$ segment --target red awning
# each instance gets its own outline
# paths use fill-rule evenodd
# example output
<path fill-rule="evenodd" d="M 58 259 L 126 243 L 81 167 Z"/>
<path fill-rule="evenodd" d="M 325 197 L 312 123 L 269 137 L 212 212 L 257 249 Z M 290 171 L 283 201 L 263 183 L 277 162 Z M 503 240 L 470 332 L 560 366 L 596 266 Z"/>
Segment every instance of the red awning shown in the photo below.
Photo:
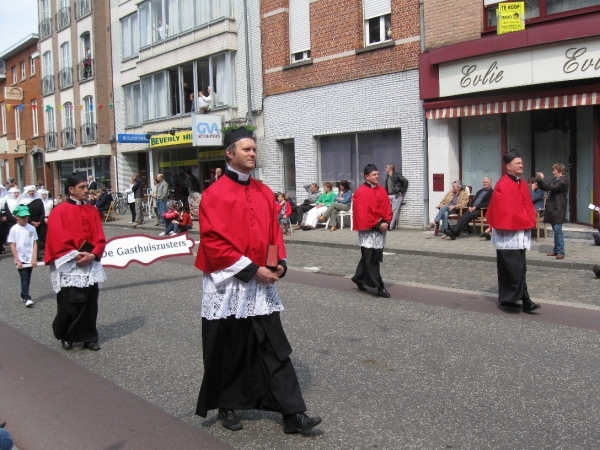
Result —
<path fill-rule="evenodd" d="M 571 107 L 600 104 L 600 93 L 593 92 L 591 93 L 585 93 L 548 97 L 534 98 L 519 100 L 488 103 L 479 103 L 467 105 L 427 109 L 427 104 L 424 105 L 427 119 L 437 119 L 476 116 L 492 114 L 509 113 L 535 110 L 548 109 Z"/>

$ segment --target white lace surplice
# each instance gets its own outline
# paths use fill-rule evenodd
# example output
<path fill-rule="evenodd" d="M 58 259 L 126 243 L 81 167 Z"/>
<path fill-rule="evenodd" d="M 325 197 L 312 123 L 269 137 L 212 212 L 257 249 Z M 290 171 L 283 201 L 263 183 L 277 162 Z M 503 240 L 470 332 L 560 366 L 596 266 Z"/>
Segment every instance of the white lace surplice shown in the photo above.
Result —
<path fill-rule="evenodd" d="M 73 287 L 84 288 L 94 284 L 99 284 L 106 281 L 106 275 L 100 262 L 94 261 L 84 267 L 77 264 L 75 259 L 79 252 L 74 250 L 53 261 L 50 267 L 50 275 L 54 292 L 58 293 L 62 287 Z"/>
<path fill-rule="evenodd" d="M 500 250 L 519 250 L 523 249 L 530 250 L 531 242 L 531 234 L 530 230 L 508 230 L 492 229 L 491 245 Z"/>
<path fill-rule="evenodd" d="M 381 249 L 385 247 L 387 233 L 382 233 L 376 230 L 370 229 L 369 230 L 359 231 L 358 234 L 358 242 L 360 247 L 370 248 Z"/>
<path fill-rule="evenodd" d="M 254 276 L 247 284 L 233 276 L 252 263 L 250 259 L 244 256 L 233 265 L 223 270 L 209 274 L 203 273 L 202 317 L 211 320 L 221 319 L 233 315 L 237 318 L 244 318 L 262 315 L 267 315 L 284 309 L 274 284 L 265 284 L 257 282 Z"/>

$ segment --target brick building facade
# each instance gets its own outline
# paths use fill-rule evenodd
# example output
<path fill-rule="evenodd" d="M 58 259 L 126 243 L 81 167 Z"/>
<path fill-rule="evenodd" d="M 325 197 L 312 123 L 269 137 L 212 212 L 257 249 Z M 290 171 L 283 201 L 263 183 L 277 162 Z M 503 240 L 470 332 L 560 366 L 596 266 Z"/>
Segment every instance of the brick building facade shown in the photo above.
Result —
<path fill-rule="evenodd" d="M 554 1 L 534 0 L 525 3 L 524 30 L 502 34 L 497 33 L 497 11 L 501 2 L 489 0 L 425 1 L 425 52 L 420 55 L 420 91 L 427 118 L 430 192 L 430 214 L 456 178 L 476 189 L 480 188 L 484 176 L 492 177 L 494 184 L 505 171 L 501 156 L 512 148 L 517 149 L 523 157 L 527 179 L 539 171 L 551 178 L 553 163 L 564 163 L 570 183 L 568 221 L 586 224 L 598 223 L 588 208 L 590 201 L 597 204 L 600 197 L 600 35 L 600 1 L 558 0 Z"/>
<path fill-rule="evenodd" d="M 423 224 L 423 120 L 418 88 L 418 57 L 420 49 L 419 3 L 415 0 L 395 0 L 380 2 L 352 0 L 328 1 L 318 0 L 305 3 L 292 0 L 267 0 L 262 3 L 265 150 L 258 156 L 265 182 L 275 190 L 283 191 L 300 201 L 307 197 L 303 186 L 312 182 L 338 182 L 343 179 L 349 180 L 353 191 L 363 182 L 362 169 L 366 163 L 376 163 L 385 181 L 384 166 L 391 163 L 409 179 L 410 187 L 400 217 L 400 226 L 420 228 Z"/>
<path fill-rule="evenodd" d="M 40 75 L 40 62 L 38 50 L 38 35 L 31 34 L 5 50 L 0 56 L 6 72 L 0 75 L 0 182 L 4 183 L 9 178 L 14 178 L 14 182 L 22 190 L 24 186 L 35 184 L 40 181 L 47 185 L 51 182 L 49 170 L 45 170 L 42 148 L 44 132 Z"/>
<path fill-rule="evenodd" d="M 41 78 L 45 130 L 44 143 L 46 161 L 51 163 L 55 192 L 62 192 L 67 177 L 74 171 L 81 171 L 93 176 L 99 186 L 111 188 L 115 175 L 113 152 L 114 131 L 109 0 L 62 0 L 58 2 L 47 0 L 38 0 L 39 19 Z"/>

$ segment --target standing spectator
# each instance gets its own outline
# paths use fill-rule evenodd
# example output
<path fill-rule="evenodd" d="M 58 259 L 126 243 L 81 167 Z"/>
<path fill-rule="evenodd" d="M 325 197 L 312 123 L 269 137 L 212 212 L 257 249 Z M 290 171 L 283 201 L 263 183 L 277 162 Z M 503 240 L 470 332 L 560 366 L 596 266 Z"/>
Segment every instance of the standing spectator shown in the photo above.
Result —
<path fill-rule="evenodd" d="M 21 297 L 26 307 L 33 307 L 33 303 L 29 290 L 32 272 L 32 269 L 37 266 L 37 240 L 38 238 L 35 227 L 28 223 L 30 213 L 27 206 L 21 205 L 15 208 L 13 212 L 17 220 L 17 225 L 11 228 L 7 241 L 10 245 L 11 251 L 17 266 L 21 282 Z"/>
<path fill-rule="evenodd" d="M 88 176 L 88 192 L 91 191 L 95 191 L 97 188 L 97 184 L 92 175 Z"/>
<path fill-rule="evenodd" d="M 282 226 L 286 235 L 291 235 L 290 229 L 290 219 L 292 212 L 292 208 L 291 204 L 283 193 L 277 193 L 277 202 L 276 206 L 277 218 L 279 222 Z"/>
<path fill-rule="evenodd" d="M 359 290 L 366 291 L 366 287 L 377 288 L 378 296 L 386 298 L 391 296 L 385 288 L 380 272 L 380 264 L 383 260 L 383 251 L 386 241 L 386 233 L 393 216 L 387 191 L 379 185 L 379 173 L 377 167 L 373 164 L 367 164 L 364 169 L 365 182 L 354 192 L 353 201 L 354 226 L 358 233 L 358 239 L 361 250 L 361 259 L 351 280 L 356 284 Z"/>
<path fill-rule="evenodd" d="M 546 192 L 539 188 L 536 178 L 533 177 L 529 179 L 528 185 L 529 183 L 530 193 L 532 198 L 532 202 L 536 211 L 540 211 L 544 209 L 544 201 Z M 543 216 L 543 210 L 542 213 Z"/>
<path fill-rule="evenodd" d="M 391 164 L 388 164 L 385 169 L 387 176 L 385 184 L 385 188 L 388 194 L 390 200 L 393 213 L 393 217 L 390 226 L 390 231 L 396 229 L 398 224 L 400 211 L 405 194 L 408 187 L 408 180 L 399 173 L 395 173 L 395 166 Z"/>
<path fill-rule="evenodd" d="M 160 219 L 158 211 L 156 198 L 155 196 L 156 190 L 158 183 L 158 179 L 155 175 L 154 180 L 154 182 L 153 187 L 150 194 L 150 206 L 152 209 L 156 217 L 156 222 L 155 226 L 159 226 L 160 224 Z"/>
<path fill-rule="evenodd" d="M 321 194 L 321 192 L 317 183 L 311 183 L 303 186 L 307 192 L 308 196 L 301 205 L 298 205 L 297 208 L 298 219 L 297 224 L 294 230 L 298 230 L 301 229 L 302 222 L 304 213 L 310 211 L 315 206 L 314 204 Z"/>
<path fill-rule="evenodd" d="M 544 218 L 544 222 L 551 225 L 554 235 L 554 246 L 553 251 L 547 254 L 547 256 L 554 256 L 558 259 L 564 259 L 565 254 L 564 243 L 564 236 L 562 230 L 562 224 L 566 222 L 567 206 L 567 196 L 569 188 L 569 181 L 565 174 L 566 168 L 562 163 L 557 163 L 552 166 L 553 180 L 549 182 L 544 178 L 544 174 L 541 172 L 536 173 L 536 180 L 540 188 L 549 192 L 545 207 Z"/>
<path fill-rule="evenodd" d="M 467 207 L 469 200 L 469 195 L 463 188 L 461 180 L 455 180 L 452 184 L 451 191 L 447 192 L 437 207 L 439 211 L 434 220 L 434 222 L 429 223 L 426 228 L 429 230 L 435 228 L 434 235 L 435 237 L 440 231 L 444 232 L 448 228 L 449 214 L 455 211 Z M 446 235 L 444 233 L 441 237 L 445 239 Z"/>
<path fill-rule="evenodd" d="M 134 181 L 133 175 L 130 180 L 130 184 L 129 188 L 125 190 L 125 194 L 127 195 L 127 202 L 129 206 L 132 217 L 131 222 L 130 220 L 129 224 L 133 224 L 135 229 L 136 223 L 136 213 L 135 196 L 133 191 Z"/>
<path fill-rule="evenodd" d="M 57 294 L 57 313 L 52 325 L 55 337 L 61 340 L 62 347 L 66 350 L 73 349 L 73 342 L 83 342 L 85 348 L 95 351 L 100 350 L 96 325 L 98 307 L 99 283 L 104 282 L 106 277 L 100 261 L 103 254 L 106 242 L 100 216 L 95 208 L 85 202 L 88 192 L 85 174 L 80 172 L 72 174 L 67 180 L 69 198 L 54 208 L 48 222 L 48 236 L 44 261 L 50 268 L 50 275 L 54 290 Z"/>
<path fill-rule="evenodd" d="M 5 250 L 4 245 L 6 241 L 7 233 L 6 198 L 6 188 L 2 185 L 0 185 L 0 254 L 4 254 Z"/>
<path fill-rule="evenodd" d="M 44 190 L 45 190 L 44 183 L 43 181 L 39 180 L 37 184 L 37 191 L 41 196 L 41 191 Z"/>
<path fill-rule="evenodd" d="M 188 188 L 188 192 L 191 196 L 192 193 L 199 193 L 200 191 L 200 186 L 199 182 L 197 178 L 192 172 L 190 169 L 186 169 L 185 172 L 186 179 L 186 183 Z"/>
<path fill-rule="evenodd" d="M 55 199 L 54 202 L 54 204 L 55 206 L 63 202 L 63 196 L 62 194 L 58 194 Z"/>
<path fill-rule="evenodd" d="M 133 183 L 132 189 L 134 196 L 135 208 L 135 212 L 134 229 L 139 224 L 144 224 L 143 205 L 143 189 L 142 182 L 138 175 L 135 173 L 132 177 Z"/>
<path fill-rule="evenodd" d="M 159 173 L 157 176 L 157 183 L 153 192 L 152 195 L 156 200 L 159 220 L 158 225 L 165 226 L 163 215 L 166 211 L 167 200 L 169 193 L 169 188 L 168 184 L 164 179 L 164 175 Z"/>
<path fill-rule="evenodd" d="M 333 186 L 329 181 L 324 184 L 324 192 L 317 198 L 316 202 L 315 207 L 308 212 L 305 224 L 302 228 L 305 231 L 314 229 L 316 226 L 318 221 L 318 217 L 324 213 L 327 209 L 327 207 L 335 202 L 335 194 L 332 190 Z"/>
<path fill-rule="evenodd" d="M 222 175 L 222 169 L 218 167 L 218 168 L 215 169 L 214 181 L 212 182 L 216 182 Z"/>
<path fill-rule="evenodd" d="M 521 177 L 523 173 L 523 162 L 518 152 L 514 149 L 504 155 L 503 160 L 506 165 L 507 173 L 497 182 L 486 216 L 489 225 L 492 229 L 491 243 L 496 248 L 498 279 L 498 299 L 500 307 L 521 308 L 525 312 L 530 313 L 542 307 L 530 299 L 526 282 L 526 250 L 530 250 L 531 240 L 531 228 L 535 227 L 536 217 L 528 187 Z M 522 301 L 522 306 L 518 305 L 517 301 Z"/>
<path fill-rule="evenodd" d="M 242 127 L 235 131 L 224 133 L 225 156 L 227 161 L 227 171 L 220 181 L 205 191 L 200 207 L 200 244 L 195 265 L 203 274 L 202 305 L 202 338 L 204 373 L 195 414 L 206 417 L 208 410 L 218 409 L 218 418 L 226 429 L 234 431 L 244 428 L 234 409 L 261 409 L 279 412 L 283 415 L 284 434 L 304 432 L 320 423 L 322 418 L 308 416 L 295 370 L 290 357 L 292 349 L 284 332 L 280 317 L 283 307 L 274 284 L 285 275 L 286 270 L 284 241 L 276 217 L 273 195 L 267 187 L 250 176 L 256 161 L 256 146 L 250 130 Z M 234 226 L 246 222 L 249 228 Z M 272 267 L 266 256 L 273 257 Z"/>
<path fill-rule="evenodd" d="M 190 213 L 193 217 L 198 218 L 198 210 L 201 199 L 200 189 L 200 184 L 196 176 L 192 174 L 192 170 L 188 169 L 187 168 L 185 172 L 188 190 L 188 205 Z"/>
<path fill-rule="evenodd" d="M 331 232 L 335 231 L 337 227 L 338 213 L 341 211 L 349 211 L 350 209 L 352 198 L 352 193 L 347 180 L 340 180 L 339 190 L 334 203 L 330 205 L 324 213 L 318 218 L 319 222 L 325 222 L 329 219 L 330 230 Z"/>
<path fill-rule="evenodd" d="M 49 193 L 46 189 L 42 189 L 38 191 L 40 193 L 45 210 L 44 209 L 45 215 L 45 221 L 47 222 L 48 217 L 51 211 L 54 206 L 54 202 L 53 200 L 48 198 Z"/>

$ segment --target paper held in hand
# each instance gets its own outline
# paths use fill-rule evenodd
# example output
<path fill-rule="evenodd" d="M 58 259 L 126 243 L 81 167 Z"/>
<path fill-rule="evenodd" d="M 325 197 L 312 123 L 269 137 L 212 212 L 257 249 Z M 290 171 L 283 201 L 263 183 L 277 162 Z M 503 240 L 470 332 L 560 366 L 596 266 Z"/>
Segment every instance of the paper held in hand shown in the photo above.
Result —
<path fill-rule="evenodd" d="M 600 207 L 596 206 L 593 204 L 589 204 L 588 208 L 593 211 L 596 211 L 600 212 Z"/>

